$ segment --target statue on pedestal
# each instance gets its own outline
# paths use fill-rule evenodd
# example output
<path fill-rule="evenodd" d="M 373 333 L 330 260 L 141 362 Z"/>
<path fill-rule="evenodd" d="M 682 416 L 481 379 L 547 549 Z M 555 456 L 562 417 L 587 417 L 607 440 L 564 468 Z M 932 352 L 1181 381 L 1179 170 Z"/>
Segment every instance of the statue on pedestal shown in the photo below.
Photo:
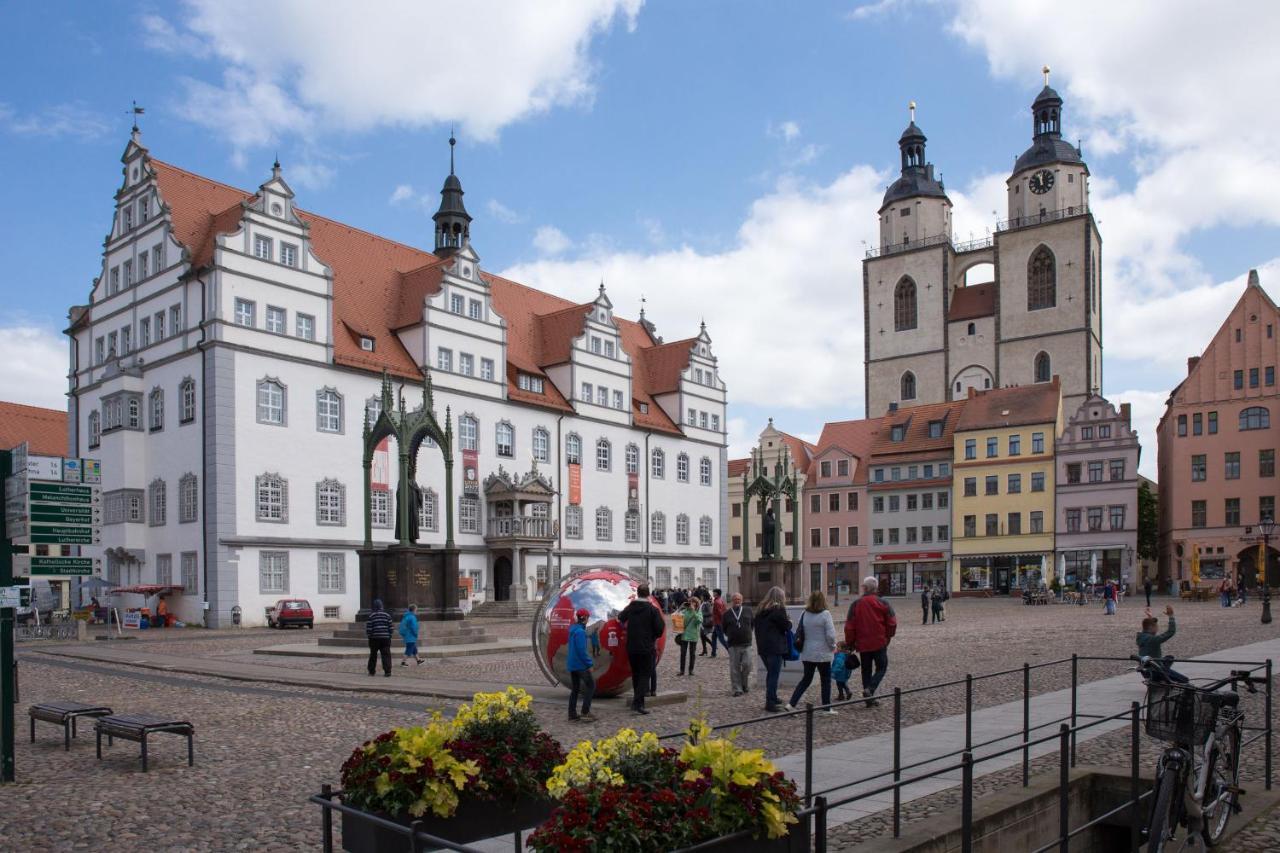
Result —
<path fill-rule="evenodd" d="M 776 558 L 776 520 L 773 507 L 769 506 L 766 511 L 763 521 L 762 534 L 762 559 L 768 560 Z"/>

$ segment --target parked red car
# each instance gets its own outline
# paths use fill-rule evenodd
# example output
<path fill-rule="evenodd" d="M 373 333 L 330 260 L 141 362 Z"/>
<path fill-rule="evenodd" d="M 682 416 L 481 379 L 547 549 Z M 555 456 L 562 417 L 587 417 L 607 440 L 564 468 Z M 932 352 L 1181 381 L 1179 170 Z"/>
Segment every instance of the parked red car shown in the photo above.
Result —
<path fill-rule="evenodd" d="M 308 601 L 301 599 L 280 599 L 268 612 L 267 616 L 268 626 L 274 628 L 283 628 L 291 625 L 300 627 L 313 628 L 314 619 L 312 607 Z"/>

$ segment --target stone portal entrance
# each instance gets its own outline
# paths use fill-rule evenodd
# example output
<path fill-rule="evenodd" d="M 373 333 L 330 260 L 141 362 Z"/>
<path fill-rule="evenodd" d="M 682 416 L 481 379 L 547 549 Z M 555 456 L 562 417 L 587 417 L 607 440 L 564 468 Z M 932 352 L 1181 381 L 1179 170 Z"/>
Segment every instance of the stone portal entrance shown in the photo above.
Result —
<path fill-rule="evenodd" d="M 510 588 L 513 582 L 512 573 L 512 562 L 507 556 L 500 556 L 494 560 L 494 599 L 498 601 L 506 601 L 510 599 Z"/>

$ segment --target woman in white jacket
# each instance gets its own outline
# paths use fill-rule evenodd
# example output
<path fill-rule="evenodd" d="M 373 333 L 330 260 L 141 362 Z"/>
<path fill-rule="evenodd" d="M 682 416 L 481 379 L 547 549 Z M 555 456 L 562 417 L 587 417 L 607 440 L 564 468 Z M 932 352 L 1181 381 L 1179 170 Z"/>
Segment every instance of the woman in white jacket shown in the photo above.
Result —
<path fill-rule="evenodd" d="M 820 679 L 822 707 L 829 706 L 831 701 L 831 666 L 836 646 L 836 634 L 831 614 L 827 609 L 825 597 L 822 591 L 816 590 L 810 594 L 805 610 L 801 615 L 795 631 L 798 642 L 802 640 L 799 657 L 803 665 L 803 676 L 796 686 L 786 709 L 794 711 L 811 684 L 815 671 Z M 826 707 L 826 714 L 835 714 L 836 710 Z"/>

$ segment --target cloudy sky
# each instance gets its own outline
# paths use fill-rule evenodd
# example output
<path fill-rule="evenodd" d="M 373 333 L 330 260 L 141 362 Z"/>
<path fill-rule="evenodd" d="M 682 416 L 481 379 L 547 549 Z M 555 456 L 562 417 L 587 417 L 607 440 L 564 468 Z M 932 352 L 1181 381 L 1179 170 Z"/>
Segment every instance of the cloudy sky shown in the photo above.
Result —
<path fill-rule="evenodd" d="M 1065 101 L 1065 135 L 1082 142 L 1104 244 L 1105 394 L 1132 403 L 1145 437 L 1144 471 L 1155 468 L 1154 425 L 1167 394 L 1239 295 L 1247 269 L 1257 267 L 1272 296 L 1280 295 L 1279 112 L 1274 109 L 1280 2 L 1237 2 L 1227 7 L 1174 0 L 1062 4 L 1024 0 L 847 0 L 843 2 L 600 0 L 336 3 L 244 1 L 50 3 L 10 5 L 0 35 L 0 76 L 13 83 L 0 92 L 0 153 L 7 165 L 8 203 L 1 208 L 0 283 L 8 309 L 0 320 L 0 398 L 62 407 L 67 353 L 61 335 L 68 306 L 84 301 L 99 265 L 134 99 L 145 107 L 143 139 L 156 157 L 243 188 L 263 182 L 277 153 L 303 207 L 396 239 L 428 247 L 452 122 L 458 127 L 458 168 L 473 216 L 473 241 L 486 267 L 575 300 L 589 300 L 602 278 L 617 308 L 633 317 L 644 299 L 661 335 L 690 336 L 705 318 L 730 390 L 732 451 L 741 453 L 769 416 L 793 433 L 815 438 L 824 421 L 862 416 L 861 258 L 876 234 L 875 210 L 898 165 L 896 144 L 911 99 L 956 208 L 955 238 L 983 237 L 1002 214 L 1004 179 L 1030 137 L 1029 109 L 1046 62 Z"/>

